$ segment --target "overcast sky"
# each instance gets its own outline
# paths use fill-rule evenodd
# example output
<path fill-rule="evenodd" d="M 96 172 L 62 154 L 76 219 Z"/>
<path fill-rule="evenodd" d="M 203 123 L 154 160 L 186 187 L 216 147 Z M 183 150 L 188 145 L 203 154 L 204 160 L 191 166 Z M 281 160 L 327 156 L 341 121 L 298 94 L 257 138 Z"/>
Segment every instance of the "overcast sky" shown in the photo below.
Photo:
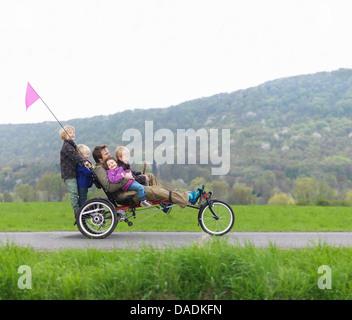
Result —
<path fill-rule="evenodd" d="M 346 0 L 14 0 L 0 0 L 0 100 L 1 112 L 0 123 L 29 123 L 55 120 L 40 100 L 25 111 L 25 92 L 28 81 L 60 120 L 110 114 L 127 109 L 165 107 L 178 104 L 182 102 L 223 92 L 230 92 L 258 85 L 266 81 L 284 77 L 352 67 L 352 0 Z"/>

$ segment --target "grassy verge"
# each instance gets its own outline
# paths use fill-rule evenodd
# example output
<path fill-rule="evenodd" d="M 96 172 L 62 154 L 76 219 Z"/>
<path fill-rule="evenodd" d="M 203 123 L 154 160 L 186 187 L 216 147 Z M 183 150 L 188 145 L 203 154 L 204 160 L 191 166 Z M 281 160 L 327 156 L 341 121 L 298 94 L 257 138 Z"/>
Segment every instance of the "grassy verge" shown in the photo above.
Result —
<path fill-rule="evenodd" d="M 95 250 L 68 250 L 53 252 L 38 252 L 31 248 L 23 248 L 8 244 L 0 247 L 0 299 L 53 299 L 147 299 L 194 299 L 198 300 L 217 299 L 310 299 L 352 299 L 351 265 L 350 260 L 352 248 L 336 248 L 321 246 L 299 250 L 280 250 L 273 246 L 267 249 L 259 249 L 252 246 L 241 247 L 229 244 L 225 239 L 215 238 L 201 246 L 196 244 L 186 247 L 161 250 L 145 247 L 137 251 L 128 249 L 107 251 Z M 237 221 L 232 231 L 352 231 L 352 209 L 344 207 L 281 207 L 259 206 L 233 206 Z M 0 203 L 0 231 L 35 231 L 78 230 L 73 224 L 73 215 L 69 203 Z M 134 227 L 130 228 L 124 223 L 118 225 L 116 231 L 201 231 L 197 224 L 197 210 L 183 209 L 175 207 L 169 216 L 161 212 L 156 215 L 138 224 L 146 215 L 137 216 Z M 32 289 L 19 289 L 18 284 L 19 278 L 18 267 L 28 265 L 31 269 Z M 317 272 L 321 265 L 330 266 L 332 275 L 332 288 L 323 290 L 318 287 L 318 280 L 323 275 Z"/>
<path fill-rule="evenodd" d="M 236 221 L 232 231 L 352 231 L 352 209 L 349 207 L 303 207 L 295 206 L 291 207 L 263 206 L 233 206 Z M 45 231 L 68 230 L 77 230 L 77 227 L 73 225 L 74 220 L 72 210 L 69 203 L 37 203 L 0 203 L 0 214 L 1 218 L 0 227 L 0 231 Z M 201 231 L 197 223 L 197 210 L 189 208 L 181 209 L 175 206 L 169 216 L 160 211 L 151 218 L 139 223 L 142 219 L 153 213 L 138 215 L 136 219 L 131 219 L 134 223 L 134 227 L 129 227 L 124 223 L 119 223 L 116 229 L 117 232 L 130 231 Z"/>
<path fill-rule="evenodd" d="M 224 240 L 214 239 L 200 246 L 195 244 L 188 247 L 159 250 L 148 247 L 138 251 L 128 250 L 114 250 L 110 252 L 98 250 L 69 250 L 54 252 L 37 252 L 30 248 L 21 248 L 10 245 L 0 248 L 0 299 L 164 299 L 248 299 L 252 300 L 263 299 L 352 299 L 352 289 L 350 257 L 352 253 L 352 248 L 334 248 L 323 246 L 298 250 L 280 250 L 273 246 L 267 249 L 258 249 L 251 246 L 242 247 L 234 246 Z M 320 290 L 317 283 L 322 275 L 317 271 L 321 265 L 328 265 L 331 269 L 332 278 L 331 289 Z M 17 268 L 22 265 L 31 267 L 32 279 L 31 289 L 19 289 L 18 282 L 20 275 Z"/>

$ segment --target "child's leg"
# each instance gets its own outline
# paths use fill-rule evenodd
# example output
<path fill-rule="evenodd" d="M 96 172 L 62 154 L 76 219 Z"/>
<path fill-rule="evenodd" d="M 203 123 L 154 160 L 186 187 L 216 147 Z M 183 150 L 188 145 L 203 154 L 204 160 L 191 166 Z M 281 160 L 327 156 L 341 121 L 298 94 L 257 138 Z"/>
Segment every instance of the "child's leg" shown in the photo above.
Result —
<path fill-rule="evenodd" d="M 141 201 L 145 200 L 146 196 L 146 192 L 144 186 L 143 186 L 139 183 L 135 181 L 129 186 L 128 191 L 137 191 L 137 196 Z"/>
<path fill-rule="evenodd" d="M 64 181 L 67 188 L 70 196 L 70 200 L 72 208 L 74 211 L 75 212 L 79 210 L 78 197 L 78 190 L 76 177 L 72 179 L 65 179 Z"/>
<path fill-rule="evenodd" d="M 78 199 L 78 204 L 80 208 L 87 200 L 87 198 L 88 188 L 86 187 L 82 188 L 78 188 L 78 194 L 79 198 Z"/>

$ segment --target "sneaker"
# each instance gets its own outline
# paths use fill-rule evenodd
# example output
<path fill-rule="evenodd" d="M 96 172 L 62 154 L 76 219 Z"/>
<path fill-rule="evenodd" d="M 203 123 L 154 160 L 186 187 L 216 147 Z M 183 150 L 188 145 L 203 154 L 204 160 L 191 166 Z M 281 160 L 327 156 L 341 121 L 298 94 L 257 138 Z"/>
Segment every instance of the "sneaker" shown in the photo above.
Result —
<path fill-rule="evenodd" d="M 190 193 L 189 197 L 189 201 L 192 205 L 196 204 L 196 203 L 200 197 L 202 192 L 204 191 L 204 185 L 202 185 L 202 187 L 198 189 L 197 190 Z"/>
<path fill-rule="evenodd" d="M 170 202 L 166 203 L 160 203 L 161 207 L 162 207 L 162 211 L 166 213 L 167 214 L 169 214 L 171 210 L 172 209 L 171 204 Z"/>
<path fill-rule="evenodd" d="M 145 207 L 150 207 L 153 205 L 146 200 L 144 200 L 140 202 L 140 206 Z"/>

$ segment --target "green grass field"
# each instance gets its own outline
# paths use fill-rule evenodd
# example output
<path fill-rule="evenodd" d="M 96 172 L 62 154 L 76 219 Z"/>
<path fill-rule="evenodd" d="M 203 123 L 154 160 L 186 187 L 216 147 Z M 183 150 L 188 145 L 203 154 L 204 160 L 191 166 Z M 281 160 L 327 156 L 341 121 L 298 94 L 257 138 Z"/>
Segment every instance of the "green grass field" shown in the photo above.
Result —
<path fill-rule="evenodd" d="M 53 252 L 39 252 L 29 248 L 20 248 L 9 245 L 0 248 L 0 299 L 54 299 L 70 300 L 75 299 L 126 299 L 130 300 L 153 299 L 201 300 L 216 299 L 248 299 L 252 300 L 271 299 L 300 299 L 309 300 L 332 299 L 352 299 L 351 259 L 352 248 L 333 248 L 322 246 L 298 250 L 281 250 L 273 246 L 267 249 L 259 249 L 251 246 L 241 247 L 231 245 L 223 239 L 216 238 L 200 246 L 196 244 L 180 248 L 168 248 L 161 250 L 145 247 L 138 251 L 130 249 L 106 251 L 92 249 L 88 250 L 69 250 Z M 20 265 L 31 266 L 31 288 L 22 289 L 17 285 L 21 275 L 17 270 Z M 322 289 L 317 285 L 322 274 L 318 272 L 321 265 L 329 265 L 332 274 L 331 289 Z"/>
<path fill-rule="evenodd" d="M 235 217 L 235 224 L 232 231 L 352 231 L 352 207 L 323 207 L 285 206 L 264 206 L 233 206 Z M 69 203 L 42 203 L 37 202 L 33 203 L 0 203 L 0 231 L 45 231 L 68 230 L 77 230 L 77 226 L 73 226 L 74 219 L 72 210 Z M 115 232 L 132 231 L 202 231 L 197 223 L 197 210 L 191 208 L 181 209 L 178 207 L 174 207 L 169 215 L 167 215 L 160 211 L 152 217 L 141 222 L 145 218 L 152 213 L 137 215 L 136 219 L 132 219 L 134 226 L 128 227 L 126 223 L 119 223 Z"/>
<path fill-rule="evenodd" d="M 204 300 L 213 299 L 248 299 L 252 300 L 273 299 L 323 300 L 328 299 L 352 299 L 351 258 L 352 248 L 331 247 L 323 245 L 297 250 L 283 250 L 272 246 L 266 249 L 260 249 L 249 245 L 242 247 L 227 243 L 226 238 L 220 239 L 215 237 L 203 244 L 195 244 L 180 248 L 169 248 L 159 250 L 146 246 L 138 250 L 127 249 L 106 251 L 93 249 L 40 252 L 28 247 L 20 247 L 10 244 L 0 245 L 0 300 L 12 299 L 16 300 L 31 299 L 49 300 L 84 299 L 127 299 L 131 300 L 150 299 Z M 236 221 L 232 232 L 241 231 L 352 231 L 352 213 L 349 207 L 281 207 L 259 206 L 234 206 Z M 0 203 L 0 231 L 35 231 L 78 230 L 73 224 L 73 215 L 69 203 Z M 197 210 L 174 208 L 169 216 L 161 212 L 150 218 L 130 228 L 124 223 L 117 226 L 116 232 L 123 232 L 132 230 L 167 231 L 202 231 L 197 225 Z M 332 276 L 331 289 L 320 289 L 318 283 L 320 278 L 319 267 L 324 265 L 330 266 Z M 18 268 L 24 264 L 31 268 L 31 289 L 20 289 L 18 283 L 20 276 Z M 133 222 L 138 222 L 146 217 L 141 215 Z"/>

